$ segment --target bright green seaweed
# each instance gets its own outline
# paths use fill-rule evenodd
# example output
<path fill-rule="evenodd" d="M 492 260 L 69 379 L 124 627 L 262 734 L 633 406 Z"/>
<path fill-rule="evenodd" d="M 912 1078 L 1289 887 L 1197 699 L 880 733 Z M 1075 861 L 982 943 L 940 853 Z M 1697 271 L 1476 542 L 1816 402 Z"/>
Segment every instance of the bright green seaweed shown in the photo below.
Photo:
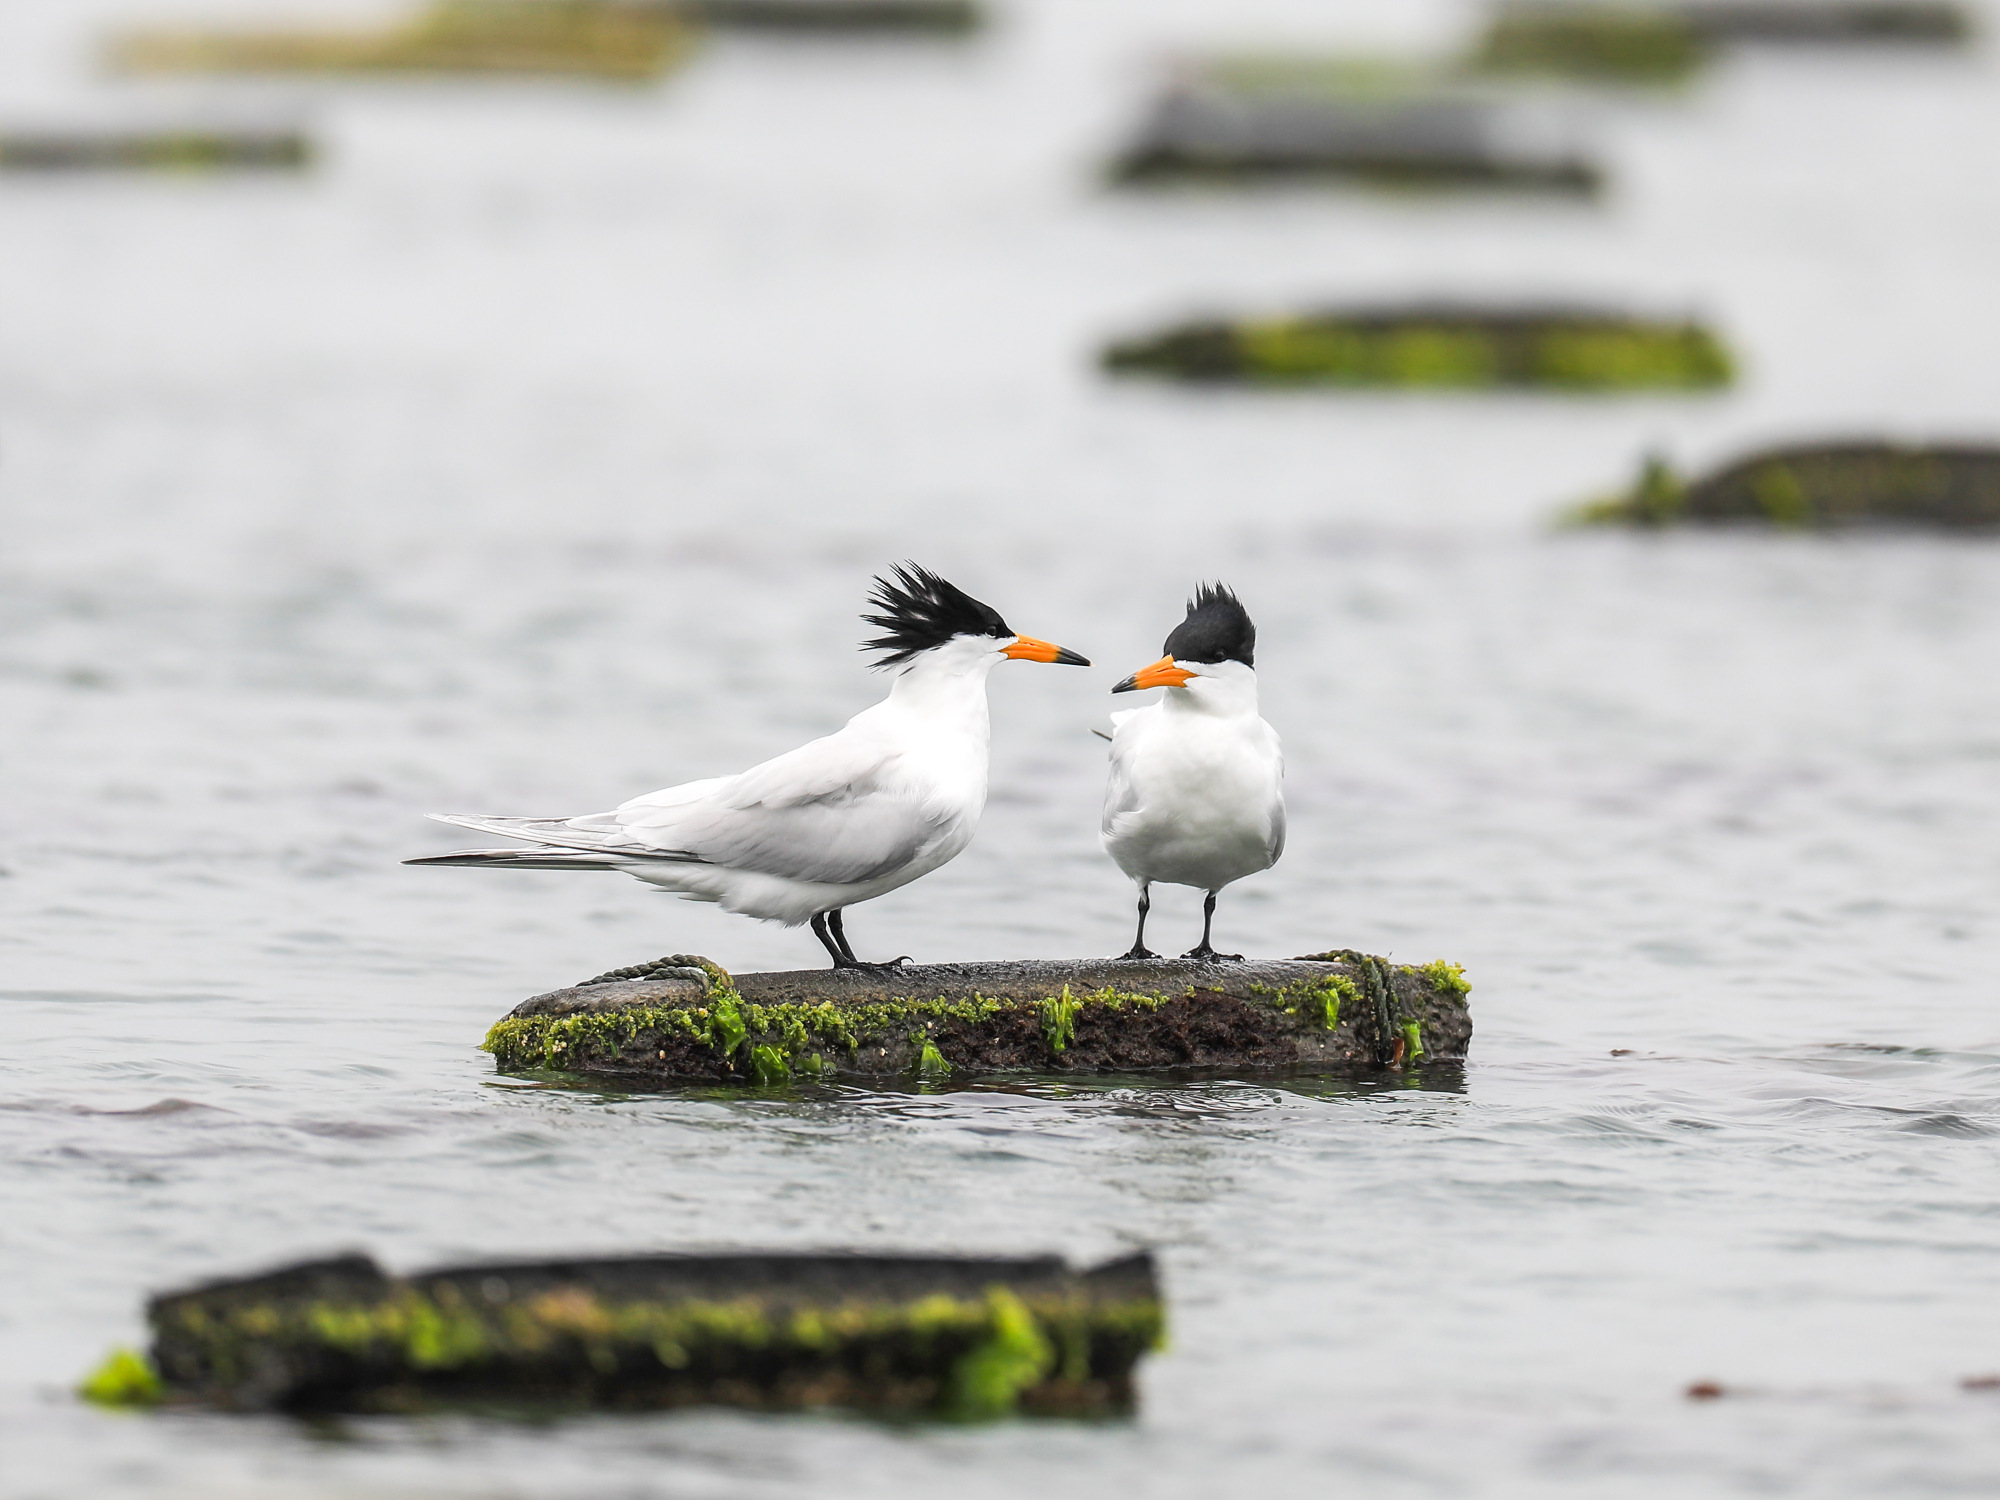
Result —
<path fill-rule="evenodd" d="M 131 1349 L 122 1347 L 113 1350 L 92 1374 L 78 1386 L 78 1396 L 92 1404 L 115 1408 L 141 1408 L 156 1405 L 161 1400 L 163 1389 L 159 1376 L 145 1356 Z"/>

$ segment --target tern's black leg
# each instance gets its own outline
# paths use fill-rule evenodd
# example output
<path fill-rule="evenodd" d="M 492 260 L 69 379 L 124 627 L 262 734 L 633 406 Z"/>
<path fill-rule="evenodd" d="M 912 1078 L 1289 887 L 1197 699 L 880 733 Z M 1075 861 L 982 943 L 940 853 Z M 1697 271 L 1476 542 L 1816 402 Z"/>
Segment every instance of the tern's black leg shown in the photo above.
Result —
<path fill-rule="evenodd" d="M 1218 953 L 1213 949 L 1210 939 L 1213 917 L 1217 901 L 1218 892 L 1210 891 L 1205 895 L 1204 908 L 1204 927 L 1200 944 L 1194 949 L 1183 955 L 1183 958 L 1210 961 L 1241 961 L 1243 955 Z"/>
<path fill-rule="evenodd" d="M 852 968 L 880 972 L 893 970 L 908 962 L 908 954 L 886 962 L 864 962 L 856 958 L 844 934 L 843 912 L 837 909 L 827 914 L 827 923 L 833 938 L 839 944 L 840 956 L 836 960 L 836 968 Z"/>
<path fill-rule="evenodd" d="M 827 914 L 827 924 L 833 939 L 846 963 L 850 965 L 859 964 L 844 933 L 843 910 L 837 909 Z"/>
<path fill-rule="evenodd" d="M 829 953 L 835 970 L 855 966 L 852 956 L 844 952 L 842 947 L 828 932 L 828 914 L 820 913 L 813 916 L 810 920 L 812 931 Z"/>
<path fill-rule="evenodd" d="M 1133 947 L 1120 957 L 1125 960 L 1151 959 L 1160 956 L 1145 947 L 1143 939 L 1145 926 L 1150 907 L 1150 882 L 1140 884 L 1140 892 L 1137 905 L 1138 919 L 1137 931 Z"/>

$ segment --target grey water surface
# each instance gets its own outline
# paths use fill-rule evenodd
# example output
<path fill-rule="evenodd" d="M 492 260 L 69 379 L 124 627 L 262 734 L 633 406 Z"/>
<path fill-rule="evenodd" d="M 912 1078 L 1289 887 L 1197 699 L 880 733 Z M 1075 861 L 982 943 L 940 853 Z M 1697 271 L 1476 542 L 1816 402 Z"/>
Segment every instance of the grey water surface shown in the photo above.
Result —
<path fill-rule="evenodd" d="M 307 120 L 328 150 L 302 179 L 0 180 L 0 1497 L 416 1497 L 1988 1494 L 2000 1485 L 2000 1397 L 1959 1387 L 2000 1360 L 2000 546 L 1958 538 L 1573 535 L 1547 525 L 1559 507 L 1626 479 L 1650 445 L 1698 468 L 1758 442 L 1845 433 L 1990 439 L 2000 427 L 2000 81 L 1993 56 L 1739 53 L 1686 96 L 1599 110 L 1616 189 L 1601 207 L 1304 193 L 1113 197 L 1092 176 L 1144 103 L 1160 55 L 1206 41 L 1445 46 L 1477 22 L 1471 7 L 1260 0 L 1009 0 L 992 35 L 964 47 L 721 42 L 660 88 L 110 85 L 90 71 L 89 41 L 110 17 L 181 17 L 182 1 L 20 0 L 0 11 L 0 87 L 11 114 L 193 108 Z M 1256 612 L 1267 713 L 1286 738 L 1293 843 L 1280 867 L 1224 898 L 1224 945 L 1281 957 L 1336 945 L 1467 966 L 1478 1033 L 1466 1071 L 1376 1090 L 1313 1080 L 618 1095 L 495 1077 L 478 1039 L 520 997 L 670 951 L 701 951 L 738 970 L 814 963 L 812 938 L 671 900 L 620 877 L 405 869 L 399 858 L 454 846 L 425 810 L 567 814 L 745 764 L 832 728 L 882 690 L 855 650 L 868 575 L 906 555 L 936 566 L 1093 669 L 1010 664 L 994 675 L 994 792 L 979 839 L 943 872 L 849 916 L 863 954 L 942 959 L 1110 954 L 1128 943 L 1129 890 L 1094 843 L 1109 685 L 1152 657 L 1197 578 L 1224 577 Z M 108 1347 L 141 1341 L 145 1292 L 349 1245 L 402 1270 L 447 1259 L 728 1245 L 1160 1252 L 1173 1328 L 1131 1422 L 940 1427 L 702 1412 L 534 1425 L 106 1414 L 70 1394 Z M 1744 355 L 1740 390 L 1688 400 L 1259 395 L 1103 383 L 1090 363 L 1101 339 L 1192 310 L 1441 294 L 1579 298 L 1711 316 Z M 1159 945 L 1193 943 L 1198 898 L 1171 890 L 1154 907 Z"/>

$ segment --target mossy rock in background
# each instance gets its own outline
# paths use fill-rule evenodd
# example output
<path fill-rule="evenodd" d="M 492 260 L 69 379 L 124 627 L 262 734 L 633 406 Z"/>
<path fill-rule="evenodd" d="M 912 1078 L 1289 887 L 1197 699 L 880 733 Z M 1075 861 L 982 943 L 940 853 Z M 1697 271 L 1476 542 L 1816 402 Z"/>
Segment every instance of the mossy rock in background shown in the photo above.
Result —
<path fill-rule="evenodd" d="M 640 978 L 627 971 L 528 1000 L 492 1028 L 484 1044 L 503 1072 L 583 1075 L 648 1085 L 706 1082 L 785 1084 L 796 1080 L 906 1082 L 1022 1073 L 1063 1074 L 1194 1070 L 1211 1073 L 1352 1069 L 1463 1062 L 1472 1032 L 1463 973 L 1454 965 L 1401 966 L 1343 951 L 1295 961 L 1047 961 L 911 966 L 887 972 L 816 970 L 713 977 L 680 958 L 663 960 Z"/>
<path fill-rule="evenodd" d="M 1398 89 L 1334 86 L 1335 75 L 1271 69 L 1262 75 L 1241 68 L 1170 87 L 1155 103 L 1136 139 L 1110 167 L 1111 181 L 1125 185 L 1176 183 L 1221 184 L 1322 179 L 1404 189 L 1505 189 L 1589 196 L 1601 186 L 1601 172 L 1564 133 L 1518 117 L 1521 107 L 1479 97 L 1439 84 Z"/>
<path fill-rule="evenodd" d="M 1162 1341 L 1165 1317 L 1150 1255 L 1138 1254 L 1079 1273 L 1054 1257 L 998 1259 L 847 1254 L 747 1253 L 471 1265 L 391 1278 L 364 1256 L 348 1255 L 152 1298 L 150 1363 L 118 1350 L 83 1387 L 89 1400 L 136 1405 L 200 1405 L 237 1411 L 417 1413 L 438 1410 L 640 1410 L 711 1404 L 780 1410 L 833 1406 L 882 1413 L 984 1418 L 1026 1413 L 1100 1415 L 1132 1408 L 1136 1361 Z"/>
<path fill-rule="evenodd" d="M 984 12 L 973 0 L 688 0 L 678 7 L 692 19 L 715 27 L 752 30 L 839 34 L 893 34 L 959 36 L 977 31 L 984 23 Z"/>
<path fill-rule="evenodd" d="M 1494 16 L 1468 63 L 1474 71 L 1501 74 L 1545 75 L 1576 79 L 1657 85 L 1678 83 L 1692 76 L 1709 59 L 1709 41 L 1691 21 L 1677 11 L 1643 6 L 1537 4 L 1505 7 Z"/>
<path fill-rule="evenodd" d="M 1755 42 L 1927 44 L 1956 45 L 1970 40 L 1975 28 L 1963 5 L 1922 0 L 1692 0 L 1676 8 L 1676 13 L 1706 39 L 1717 42 Z"/>
<path fill-rule="evenodd" d="M 682 59 L 690 46 L 692 31 L 672 7 L 614 0 L 439 0 L 406 25 L 372 31 L 134 31 L 112 39 L 107 61 L 116 70 L 138 73 L 409 73 L 578 76 L 620 81 L 651 80 Z"/>
<path fill-rule="evenodd" d="M 1488 310 L 1427 306 L 1330 311 L 1290 318 L 1190 323 L 1152 337 L 1116 343 L 1102 357 L 1106 370 L 1196 381 L 1345 387 L 1466 388 L 1522 387 L 1569 391 L 1702 390 L 1727 386 L 1733 377 L 1733 361 L 1718 337 L 1699 323 L 1658 321 L 1601 312 L 1559 309 Z"/>
<path fill-rule="evenodd" d="M 1680 83 L 1700 69 L 1720 46 L 1738 42 L 1957 45 L 1967 41 L 1974 31 L 1967 11 L 1948 0 L 1700 0 L 1679 4 L 1557 3 L 1533 0 L 1503 7 L 1493 18 L 1468 63 L 1474 71 L 1498 74 L 1542 75 L 1590 81 L 1651 85 Z"/>
<path fill-rule="evenodd" d="M 0 136 L 0 170 L 57 171 L 120 170 L 207 171 L 216 170 L 299 170 L 309 165 L 313 154 L 309 140 L 297 131 L 186 130 L 162 131 L 17 131 Z"/>
<path fill-rule="evenodd" d="M 1878 441 L 1794 446 L 1758 452 L 1693 483 L 1682 481 L 1662 459 L 1649 457 L 1631 490 L 1583 507 L 1570 518 L 1579 523 L 1663 526 L 1681 523 L 1752 524 L 1798 529 L 1893 525 L 1986 531 L 2000 528 L 2000 447 L 1948 446 L 1899 446 Z"/>

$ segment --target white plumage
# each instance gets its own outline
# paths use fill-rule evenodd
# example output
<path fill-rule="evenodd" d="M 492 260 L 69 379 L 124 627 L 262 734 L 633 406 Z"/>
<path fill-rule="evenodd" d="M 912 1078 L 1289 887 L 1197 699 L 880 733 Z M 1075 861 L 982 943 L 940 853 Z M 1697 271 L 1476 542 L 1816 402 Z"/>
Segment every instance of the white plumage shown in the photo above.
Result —
<path fill-rule="evenodd" d="M 1186 957 L 1204 959 L 1239 957 L 1214 952 L 1210 936 L 1217 894 L 1234 881 L 1274 866 L 1283 851 L 1285 836 L 1281 747 L 1277 733 L 1260 717 L 1253 659 L 1255 632 L 1247 614 L 1229 591 L 1205 585 L 1190 604 L 1187 618 L 1168 639 L 1164 658 L 1121 682 L 1113 692 L 1165 687 L 1161 702 L 1115 715 L 1101 833 L 1106 852 L 1139 887 L 1137 937 L 1126 958 L 1155 957 L 1143 944 L 1152 882 L 1190 886 L 1205 891 L 1203 939 Z"/>
<path fill-rule="evenodd" d="M 735 775 L 690 782 L 632 799 L 611 811 L 560 820 L 434 814 L 439 821 L 528 841 L 537 847 L 463 851 L 407 861 L 412 864 L 547 869 L 612 869 L 732 912 L 794 926 L 809 921 L 839 968 L 858 965 L 841 929 L 841 909 L 888 893 L 935 870 L 966 848 L 976 830 L 986 800 L 990 730 L 985 680 L 992 667 L 1009 658 L 1085 664 L 1083 658 L 1054 645 L 1014 634 L 994 612 L 931 573 L 906 566 L 892 582 L 879 580 L 875 600 L 887 613 L 867 618 L 890 632 L 870 645 L 889 651 L 898 671 L 887 698 L 851 718 L 843 729 Z"/>

